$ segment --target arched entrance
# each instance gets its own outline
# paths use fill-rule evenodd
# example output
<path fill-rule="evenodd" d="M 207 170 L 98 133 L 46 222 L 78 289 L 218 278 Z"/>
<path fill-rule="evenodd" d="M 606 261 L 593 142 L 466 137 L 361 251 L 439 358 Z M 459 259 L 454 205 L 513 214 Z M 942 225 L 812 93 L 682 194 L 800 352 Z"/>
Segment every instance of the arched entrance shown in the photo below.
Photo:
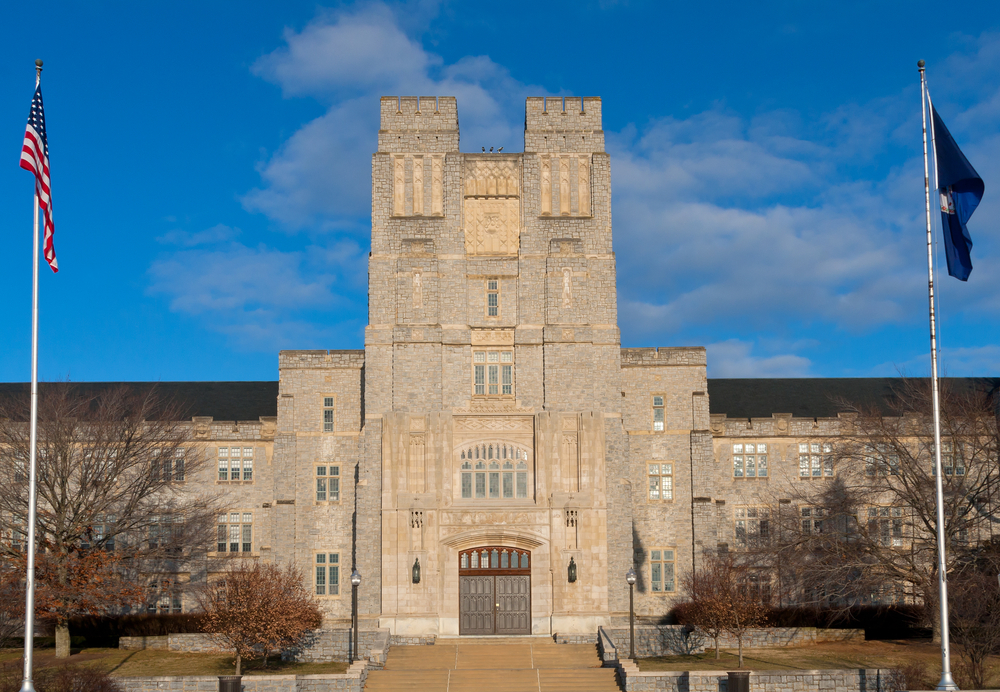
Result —
<path fill-rule="evenodd" d="M 514 635 L 531 633 L 531 588 L 530 551 L 502 546 L 484 546 L 459 551 L 459 633 L 463 635 Z"/>

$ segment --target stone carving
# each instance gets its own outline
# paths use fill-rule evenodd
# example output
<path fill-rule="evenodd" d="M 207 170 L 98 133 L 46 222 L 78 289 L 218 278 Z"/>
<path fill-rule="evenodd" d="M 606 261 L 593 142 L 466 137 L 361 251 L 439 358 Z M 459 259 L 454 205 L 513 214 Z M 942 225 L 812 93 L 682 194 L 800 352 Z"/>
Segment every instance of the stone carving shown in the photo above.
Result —
<path fill-rule="evenodd" d="M 533 418 L 528 417 L 503 416 L 499 417 L 482 417 L 454 418 L 454 428 L 456 432 L 470 431 L 474 432 L 485 431 L 518 431 L 531 432 L 533 428 Z"/>
<path fill-rule="evenodd" d="M 405 159 L 400 156 L 394 158 L 394 177 L 393 200 L 393 215 L 405 215 Z"/>
<path fill-rule="evenodd" d="M 423 306 L 422 289 L 422 277 L 421 272 L 415 271 L 413 274 L 413 307 L 420 310 Z"/>
<path fill-rule="evenodd" d="M 559 180 L 560 186 L 560 215 L 570 215 L 571 211 L 570 178 L 570 173 L 569 158 L 564 156 L 560 158 L 560 176 Z"/>
<path fill-rule="evenodd" d="M 521 525 L 533 523 L 534 513 L 520 512 L 443 512 L 441 518 L 442 524 L 463 525 L 461 526 L 506 524 L 509 525 Z M 544 520 L 544 516 L 539 513 L 538 518 Z"/>
<path fill-rule="evenodd" d="M 534 408 L 524 408 L 517 405 L 515 401 L 509 399 L 503 400 L 487 400 L 473 399 L 470 403 L 468 407 L 463 408 L 459 407 L 453 408 L 453 415 L 482 414 L 490 413 L 501 414 L 517 413 L 530 414 L 534 414 Z"/>
<path fill-rule="evenodd" d="M 465 195 L 479 197 L 515 197 L 519 195 L 518 188 L 519 171 L 516 160 L 512 159 L 474 159 L 466 162 Z"/>
<path fill-rule="evenodd" d="M 465 201 L 465 219 L 466 253 L 474 255 L 517 255 L 519 247 L 519 200 L 515 198 L 494 199 L 468 198 Z"/>
<path fill-rule="evenodd" d="M 434 156 L 432 159 L 432 190 L 431 213 L 434 215 L 443 215 L 443 161 L 441 156 Z"/>
<path fill-rule="evenodd" d="M 473 346 L 480 345 L 513 345 L 514 341 L 514 333 L 513 329 L 473 329 L 471 332 L 471 343 Z"/>
<path fill-rule="evenodd" d="M 414 215 L 422 215 L 424 204 L 424 187 L 423 183 L 424 163 L 423 157 L 414 157 L 413 162 L 413 198 L 412 203 Z"/>
<path fill-rule="evenodd" d="M 551 215 L 552 207 L 551 165 L 551 160 L 548 156 L 541 158 L 541 215 Z"/>
<path fill-rule="evenodd" d="M 590 155 L 582 155 L 579 160 L 578 173 L 578 213 L 582 216 L 587 216 L 591 215 L 590 192 L 590 170 L 591 166 Z"/>
<path fill-rule="evenodd" d="M 562 308 L 569 308 L 572 303 L 572 270 L 569 268 L 563 268 Z"/>

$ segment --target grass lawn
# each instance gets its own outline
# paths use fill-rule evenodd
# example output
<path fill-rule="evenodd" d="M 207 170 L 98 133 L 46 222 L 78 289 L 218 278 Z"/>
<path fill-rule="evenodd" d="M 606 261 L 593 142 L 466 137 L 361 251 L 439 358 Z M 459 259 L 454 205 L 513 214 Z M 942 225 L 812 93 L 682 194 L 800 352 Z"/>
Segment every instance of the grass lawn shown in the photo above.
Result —
<path fill-rule="evenodd" d="M 929 639 L 899 640 L 821 643 L 801 646 L 760 649 L 744 649 L 744 668 L 754 670 L 798 670 L 843 668 L 895 668 L 906 669 L 922 677 L 925 685 L 917 689 L 933 689 L 940 677 L 940 646 Z M 738 658 L 736 649 L 721 649 L 721 660 L 715 660 L 714 647 L 702 654 L 672 656 L 641 659 L 637 661 L 640 671 L 737 670 Z M 990 659 L 988 681 L 1000 682 L 1000 656 Z M 952 645 L 952 669 L 957 678 L 961 677 L 962 662 L 957 647 Z"/>
<path fill-rule="evenodd" d="M 37 667 L 68 665 L 85 665 L 99 668 L 115 676 L 161 676 L 230 675 L 235 673 L 234 658 L 228 655 L 183 653 L 158 650 L 124 651 L 118 649 L 88 648 L 74 651 L 68 659 L 55 659 L 54 649 L 35 649 L 34 662 Z M 263 668 L 263 660 L 244 661 L 242 673 L 246 675 L 282 675 L 333 674 L 345 672 L 348 666 L 347 662 L 313 663 L 287 663 L 271 658 L 268 662 L 267 668 Z M 12 662 L 20 659 L 23 653 L 22 649 L 2 649 L 0 653 L 0 663 Z"/>

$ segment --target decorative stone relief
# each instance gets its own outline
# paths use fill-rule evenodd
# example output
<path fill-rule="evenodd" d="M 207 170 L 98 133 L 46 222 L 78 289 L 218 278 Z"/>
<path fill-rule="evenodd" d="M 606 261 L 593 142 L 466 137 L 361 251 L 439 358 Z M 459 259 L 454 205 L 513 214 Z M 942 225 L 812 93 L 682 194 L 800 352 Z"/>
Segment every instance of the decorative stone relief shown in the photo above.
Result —
<path fill-rule="evenodd" d="M 572 305 L 572 268 L 563 268 L 562 307 L 567 308 Z"/>
<path fill-rule="evenodd" d="M 519 247 L 519 200 L 515 198 L 465 198 L 465 219 L 466 253 L 473 255 L 517 255 Z"/>
<path fill-rule="evenodd" d="M 413 159 L 413 194 L 412 203 L 414 215 L 423 215 L 424 207 L 424 187 L 423 183 L 424 165 L 424 158 L 416 155 Z"/>
<path fill-rule="evenodd" d="M 516 159 L 494 159 L 471 159 L 466 161 L 464 194 L 468 197 L 515 197 L 519 195 L 519 170 Z"/>
<path fill-rule="evenodd" d="M 423 306 L 422 287 L 422 273 L 416 270 L 413 274 L 413 307 L 420 310 Z"/>
<path fill-rule="evenodd" d="M 578 213 L 582 216 L 591 216 L 590 172 L 591 168 L 591 157 L 589 154 L 580 156 L 578 167 Z"/>
<path fill-rule="evenodd" d="M 560 215 L 570 215 L 571 211 L 570 176 L 569 157 L 560 157 L 560 176 L 559 180 L 560 188 Z"/>
<path fill-rule="evenodd" d="M 401 215 L 405 214 L 405 158 L 401 156 L 394 157 L 394 180 L 393 215 Z"/>
<path fill-rule="evenodd" d="M 590 154 L 574 155 L 557 155 L 541 155 L 539 160 L 540 168 L 541 216 L 551 216 L 553 212 L 553 197 L 558 195 L 558 216 L 581 216 L 588 217 L 592 215 L 591 184 L 592 158 Z"/>
<path fill-rule="evenodd" d="M 549 157 L 542 157 L 541 162 L 541 215 L 551 215 L 552 211 L 551 176 L 551 161 Z"/>
<path fill-rule="evenodd" d="M 431 213 L 434 215 L 443 215 L 443 158 L 435 155 L 432 159 L 432 200 L 431 204 L 432 208 Z"/>
<path fill-rule="evenodd" d="M 514 341 L 514 329 L 473 329 L 471 332 L 471 343 L 473 346 L 482 345 L 513 345 Z"/>
<path fill-rule="evenodd" d="M 514 431 L 531 432 L 533 428 L 533 419 L 529 417 L 502 416 L 493 418 L 482 417 L 454 418 L 454 428 L 456 432 L 504 431 Z"/>

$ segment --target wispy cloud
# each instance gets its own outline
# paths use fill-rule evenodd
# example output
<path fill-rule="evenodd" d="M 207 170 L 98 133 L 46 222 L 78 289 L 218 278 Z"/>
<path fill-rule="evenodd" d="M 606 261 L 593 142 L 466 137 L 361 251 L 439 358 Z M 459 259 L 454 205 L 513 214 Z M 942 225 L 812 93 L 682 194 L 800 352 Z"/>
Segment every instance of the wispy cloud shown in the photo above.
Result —
<path fill-rule="evenodd" d="M 753 356 L 754 344 L 736 339 L 731 339 L 721 342 L 707 345 L 708 371 L 709 377 L 724 378 L 770 377 L 805 377 L 810 376 L 811 361 L 807 358 L 793 354 L 781 354 L 769 356 Z"/>

